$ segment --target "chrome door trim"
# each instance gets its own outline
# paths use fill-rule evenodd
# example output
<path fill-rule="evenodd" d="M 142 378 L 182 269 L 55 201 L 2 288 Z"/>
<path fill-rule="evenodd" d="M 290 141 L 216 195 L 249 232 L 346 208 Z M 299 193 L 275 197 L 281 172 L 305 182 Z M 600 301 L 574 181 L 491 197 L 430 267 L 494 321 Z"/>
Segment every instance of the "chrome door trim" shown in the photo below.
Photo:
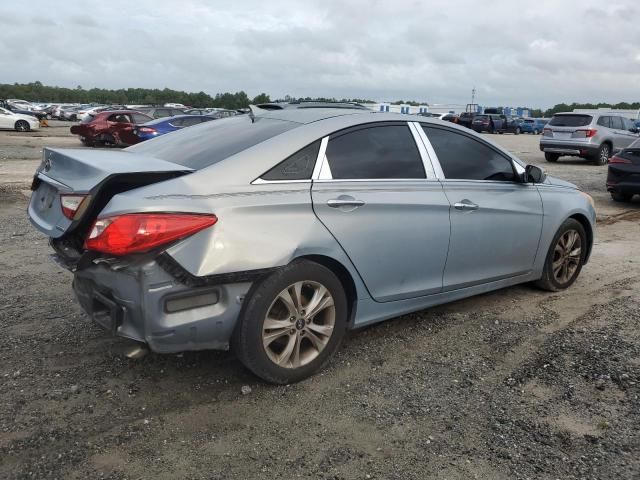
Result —
<path fill-rule="evenodd" d="M 420 128 L 419 124 L 415 122 L 407 122 L 415 143 L 417 147 L 422 160 L 427 180 L 437 180 L 435 172 L 430 158 L 423 141 L 417 129 Z"/>
<path fill-rule="evenodd" d="M 322 138 L 320 146 L 314 167 L 311 179 L 314 180 L 321 178 L 320 176 L 322 169 L 323 165 L 326 161 L 326 155 L 325 155 L 328 143 L 329 137 L 328 135 Z"/>
<path fill-rule="evenodd" d="M 445 176 L 438 158 L 434 149 L 431 143 L 419 122 L 414 122 L 415 130 L 419 137 L 420 137 L 425 148 L 432 166 L 432 168 L 435 174 L 435 178 L 439 180 L 444 180 Z"/>

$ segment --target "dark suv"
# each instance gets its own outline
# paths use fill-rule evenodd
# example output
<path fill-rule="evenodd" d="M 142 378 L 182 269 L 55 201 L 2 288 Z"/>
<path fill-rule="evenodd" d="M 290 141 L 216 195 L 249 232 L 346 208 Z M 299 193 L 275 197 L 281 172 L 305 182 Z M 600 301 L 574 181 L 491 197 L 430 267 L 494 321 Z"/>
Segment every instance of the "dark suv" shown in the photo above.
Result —
<path fill-rule="evenodd" d="M 520 134 L 521 130 L 519 122 L 514 118 L 510 116 L 499 114 L 479 114 L 475 116 L 470 128 L 477 132 L 500 133 L 509 133 Z"/>

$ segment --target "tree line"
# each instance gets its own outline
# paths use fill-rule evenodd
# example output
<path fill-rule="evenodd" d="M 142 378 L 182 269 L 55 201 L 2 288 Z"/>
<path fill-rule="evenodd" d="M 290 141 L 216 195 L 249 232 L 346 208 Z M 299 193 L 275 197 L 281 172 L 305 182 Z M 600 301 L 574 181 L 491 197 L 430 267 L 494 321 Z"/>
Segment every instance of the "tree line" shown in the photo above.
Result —
<path fill-rule="evenodd" d="M 219 93 L 213 96 L 202 91 L 195 93 L 175 90 L 166 88 L 162 89 L 135 88 L 119 89 L 102 89 L 98 88 L 86 89 L 79 85 L 75 88 L 69 88 L 43 85 L 40 81 L 28 83 L 0 84 L 0 99 L 16 98 L 32 101 L 70 103 L 133 104 L 146 104 L 152 105 L 173 102 L 191 106 L 236 109 L 245 108 L 252 104 L 257 104 L 275 101 L 320 101 L 370 103 L 376 103 L 372 100 L 357 98 L 350 99 L 346 98 L 341 99 L 320 97 L 294 97 L 287 95 L 283 98 L 272 100 L 269 94 L 263 93 L 251 98 L 244 91 Z M 640 109 L 640 102 L 621 102 L 616 104 L 604 103 L 560 103 L 545 111 L 541 109 L 530 109 L 530 115 L 534 117 L 550 117 L 557 112 L 570 111 L 577 108 L 588 109 L 606 108 L 621 109 Z M 429 105 L 425 102 L 397 100 L 392 104 Z"/>
<path fill-rule="evenodd" d="M 246 108 L 251 104 L 257 104 L 271 102 L 271 97 L 265 92 L 251 98 L 243 91 L 219 93 L 213 96 L 202 91 L 193 93 L 166 88 L 162 89 L 134 88 L 120 89 L 103 89 L 99 88 L 85 89 L 79 85 L 75 88 L 70 88 L 44 85 L 39 81 L 30 83 L 0 84 L 0 99 L 14 98 L 37 102 L 66 103 L 76 103 L 85 104 L 89 103 L 112 104 L 135 104 L 154 105 L 168 103 L 180 103 L 190 106 L 235 109 Z M 373 103 L 372 100 L 362 99 L 294 97 L 288 95 L 283 98 L 272 101 L 344 101 L 364 103 Z"/>

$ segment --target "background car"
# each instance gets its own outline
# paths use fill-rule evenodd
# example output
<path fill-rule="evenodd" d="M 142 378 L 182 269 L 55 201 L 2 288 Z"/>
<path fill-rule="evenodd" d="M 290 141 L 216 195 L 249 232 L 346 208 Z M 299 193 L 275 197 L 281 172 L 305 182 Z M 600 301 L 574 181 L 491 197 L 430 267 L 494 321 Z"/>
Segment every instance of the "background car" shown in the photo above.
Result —
<path fill-rule="evenodd" d="M 549 119 L 533 118 L 524 118 L 520 124 L 521 133 L 529 133 L 537 135 L 542 133 L 545 126 L 548 123 Z"/>
<path fill-rule="evenodd" d="M 627 202 L 631 201 L 633 196 L 640 193 L 640 138 L 610 158 L 608 162 L 608 171 L 606 185 L 614 201 Z"/>
<path fill-rule="evenodd" d="M 118 111 L 107 111 L 98 113 L 87 121 L 71 127 L 71 133 L 79 136 L 82 143 L 88 146 L 126 146 L 138 143 L 139 139 L 133 132 L 134 128 L 153 119 L 144 113 L 128 110 L 120 110 Z"/>
<path fill-rule="evenodd" d="M 180 115 L 178 116 L 156 119 L 134 127 L 133 132 L 134 136 L 139 140 L 136 143 L 158 137 L 158 136 L 205 122 L 216 120 L 214 117 L 207 115 Z"/>
<path fill-rule="evenodd" d="M 528 281 L 550 291 L 566 290 L 576 280 L 592 249 L 595 212 L 592 199 L 567 182 L 545 176 L 541 168 L 526 164 L 469 130 L 425 117 L 350 109 L 316 108 L 257 112 L 194 126 L 120 151 L 44 150 L 28 212 L 33 224 L 47 235 L 60 263 L 74 272 L 73 286 L 80 304 L 95 321 L 113 333 L 146 343 L 154 351 L 167 353 L 187 350 L 231 348 L 246 367 L 265 381 L 284 384 L 301 380 L 324 368 L 348 330 L 420 309 Z"/>
<path fill-rule="evenodd" d="M 479 114 L 474 116 L 474 118 L 471 124 L 471 129 L 479 133 L 481 132 L 496 133 L 509 133 L 520 134 L 521 132 L 520 123 L 513 117 L 501 114 Z"/>
<path fill-rule="evenodd" d="M 344 102 L 330 102 L 308 101 L 295 101 L 293 102 L 273 102 L 260 104 L 256 105 L 259 109 L 270 110 L 297 109 L 326 108 L 353 109 L 366 110 L 370 109 L 360 103 Z"/>
<path fill-rule="evenodd" d="M 39 128 L 39 121 L 35 116 L 16 113 L 4 108 L 0 108 L 0 129 L 12 129 L 21 132 L 27 132 L 31 130 L 35 130 Z"/>
<path fill-rule="evenodd" d="M 478 113 L 476 112 L 463 112 L 459 114 L 459 117 L 458 124 L 467 128 L 471 128 L 471 127 L 473 120 Z"/>
<path fill-rule="evenodd" d="M 175 116 L 184 114 L 184 109 L 175 107 L 145 107 L 141 108 L 137 108 L 136 110 L 149 116 L 153 118 L 161 118 Z"/>
<path fill-rule="evenodd" d="M 543 135 L 540 139 L 540 150 L 545 153 L 545 159 L 549 162 L 555 162 L 562 156 L 576 156 L 588 159 L 597 164 L 606 165 L 611 154 L 629 146 L 638 136 L 639 131 L 632 121 L 618 114 L 610 113 L 583 113 L 567 112 L 554 115 L 543 131 Z"/>

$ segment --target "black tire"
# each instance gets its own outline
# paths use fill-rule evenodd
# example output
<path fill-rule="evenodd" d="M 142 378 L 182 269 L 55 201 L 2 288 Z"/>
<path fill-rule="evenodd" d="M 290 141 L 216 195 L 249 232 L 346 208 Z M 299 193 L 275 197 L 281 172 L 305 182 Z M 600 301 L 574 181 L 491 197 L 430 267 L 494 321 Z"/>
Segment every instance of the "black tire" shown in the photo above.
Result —
<path fill-rule="evenodd" d="M 518 126 L 515 130 L 515 135 L 519 135 L 521 132 L 521 128 L 519 127 Z"/>
<path fill-rule="evenodd" d="M 534 135 L 538 135 L 540 133 L 538 129 L 534 129 L 533 132 Z"/>
<path fill-rule="evenodd" d="M 348 311 L 347 297 L 341 282 L 331 270 L 317 263 L 305 260 L 295 261 L 256 283 L 247 295 L 232 338 L 232 349 L 240 361 L 257 376 L 270 383 L 279 384 L 287 384 L 297 382 L 310 376 L 324 368 L 341 343 L 346 331 Z M 325 287 L 333 298 L 335 319 L 332 331 L 325 346 L 310 362 L 297 367 L 283 367 L 271 360 L 263 343 L 263 328 L 266 317 L 275 304 L 279 295 L 297 282 L 314 282 Z M 281 334 L 281 339 L 288 341 L 287 336 L 291 337 L 291 331 L 295 331 L 294 335 L 298 334 L 298 320 L 292 320 L 290 333 Z"/>
<path fill-rule="evenodd" d="M 611 146 L 607 143 L 603 143 L 599 148 L 592 160 L 597 165 L 606 165 L 611 154 Z"/>
<path fill-rule="evenodd" d="M 625 194 L 617 192 L 611 192 L 611 196 L 614 201 L 619 202 L 630 202 L 633 196 L 633 195 L 629 194 Z"/>
<path fill-rule="evenodd" d="M 545 160 L 548 162 L 554 163 L 557 162 L 560 156 L 559 154 L 555 153 L 545 152 Z"/>
<path fill-rule="evenodd" d="M 581 223 L 574 219 L 570 218 L 565 221 L 560 227 L 556 233 L 550 245 L 545 261 L 542 277 L 534 283 L 541 289 L 549 291 L 558 291 L 563 290 L 571 286 L 575 281 L 579 275 L 585 260 L 588 246 L 587 241 L 587 236 L 584 228 Z M 562 236 L 572 230 L 577 232 L 580 238 L 581 248 L 578 265 L 576 269 L 568 280 L 563 282 L 559 281 L 554 274 L 553 269 L 554 257 L 557 257 L 558 253 L 556 247 Z"/>
<path fill-rule="evenodd" d="M 14 127 L 16 131 L 23 132 L 29 132 L 30 130 L 30 126 L 28 122 L 24 120 L 19 120 L 15 123 Z"/>
<path fill-rule="evenodd" d="M 112 135 L 108 134 L 102 134 L 97 138 L 96 142 L 96 146 L 98 145 L 106 147 L 112 147 L 116 146 L 116 141 L 115 139 Z"/>

